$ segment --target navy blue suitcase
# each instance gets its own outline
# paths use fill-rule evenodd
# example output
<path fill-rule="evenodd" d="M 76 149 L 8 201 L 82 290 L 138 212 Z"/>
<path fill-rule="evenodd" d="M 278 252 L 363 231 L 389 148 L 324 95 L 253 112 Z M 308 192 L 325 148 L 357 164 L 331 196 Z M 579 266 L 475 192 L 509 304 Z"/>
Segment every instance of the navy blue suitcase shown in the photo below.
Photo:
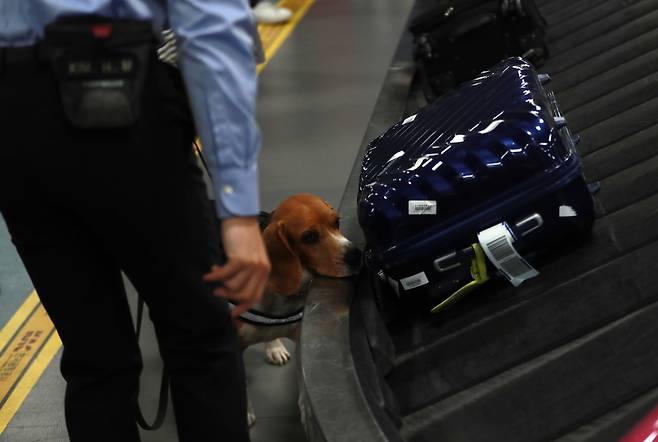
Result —
<path fill-rule="evenodd" d="M 580 158 L 576 151 L 573 137 L 552 93 L 546 91 L 542 85 L 549 77 L 539 75 L 527 61 L 517 57 L 508 59 L 444 95 L 412 116 L 394 125 L 370 143 L 364 156 L 358 195 L 358 219 L 367 239 L 366 262 L 381 278 L 389 283 L 400 297 L 423 293 L 440 298 L 459 290 L 474 279 L 475 261 L 485 262 L 489 273 L 503 275 L 516 286 L 537 273 L 534 267 L 542 258 L 561 251 L 587 236 L 594 218 L 592 197 L 582 175 Z"/>

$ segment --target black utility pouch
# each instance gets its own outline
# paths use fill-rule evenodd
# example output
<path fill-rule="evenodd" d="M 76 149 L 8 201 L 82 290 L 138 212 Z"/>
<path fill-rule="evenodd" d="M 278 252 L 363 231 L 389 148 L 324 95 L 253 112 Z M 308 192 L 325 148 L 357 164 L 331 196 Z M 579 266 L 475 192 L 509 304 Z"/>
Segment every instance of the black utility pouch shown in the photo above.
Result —
<path fill-rule="evenodd" d="M 62 19 L 45 27 L 44 52 L 54 70 L 58 82 L 63 109 L 69 122 L 76 127 L 86 129 L 102 129 L 126 127 L 135 123 L 139 116 L 143 89 L 150 62 L 155 55 L 155 40 L 150 22 L 127 20 L 118 20 L 95 17 L 76 17 Z"/>

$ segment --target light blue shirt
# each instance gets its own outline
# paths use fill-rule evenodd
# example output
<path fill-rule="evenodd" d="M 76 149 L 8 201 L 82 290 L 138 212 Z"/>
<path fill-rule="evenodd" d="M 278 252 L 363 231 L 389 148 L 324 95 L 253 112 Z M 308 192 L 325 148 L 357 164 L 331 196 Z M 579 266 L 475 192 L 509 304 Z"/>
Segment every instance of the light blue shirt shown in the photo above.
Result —
<path fill-rule="evenodd" d="M 24 46 L 33 44 L 42 37 L 44 25 L 66 15 L 93 14 L 109 17 L 150 20 L 156 34 L 169 25 L 176 34 L 178 47 L 178 63 L 182 70 L 197 128 L 214 183 L 218 214 L 221 218 L 257 215 L 259 207 L 257 157 L 261 146 L 260 133 L 255 121 L 255 99 L 257 86 L 252 35 L 254 25 L 247 0 L 0 0 L 0 47 Z"/>

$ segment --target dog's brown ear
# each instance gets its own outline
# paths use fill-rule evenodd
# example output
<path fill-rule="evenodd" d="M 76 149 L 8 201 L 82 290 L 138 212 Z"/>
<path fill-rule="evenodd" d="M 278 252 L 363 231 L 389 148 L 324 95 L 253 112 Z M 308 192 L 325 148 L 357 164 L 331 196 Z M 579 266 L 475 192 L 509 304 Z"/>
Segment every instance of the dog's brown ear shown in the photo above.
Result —
<path fill-rule="evenodd" d="M 290 245 L 286 235 L 285 224 L 281 221 L 270 223 L 263 233 L 264 240 L 271 262 L 271 272 L 269 280 L 270 285 L 273 291 L 280 294 L 287 295 L 295 294 L 299 290 L 303 273 L 301 262 L 299 258 Z"/>

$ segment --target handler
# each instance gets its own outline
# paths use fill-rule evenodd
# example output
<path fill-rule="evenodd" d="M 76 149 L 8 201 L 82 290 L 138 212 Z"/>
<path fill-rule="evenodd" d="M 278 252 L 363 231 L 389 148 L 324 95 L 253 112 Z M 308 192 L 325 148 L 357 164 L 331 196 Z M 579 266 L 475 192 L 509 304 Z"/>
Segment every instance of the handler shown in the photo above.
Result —
<path fill-rule="evenodd" d="M 236 315 L 260 299 L 270 267 L 255 215 L 259 212 L 256 162 L 261 140 L 254 118 L 256 83 L 250 8 L 245 0 L 84 0 L 1 0 L 0 9 L 0 209 L 30 277 L 64 344 L 61 371 L 67 382 L 65 405 L 67 427 L 71 441 L 139 441 L 135 420 L 141 360 L 120 271 L 124 272 L 147 302 L 169 376 L 180 441 L 248 441 L 244 371 L 225 297 L 239 304 Z M 166 25 L 172 27 L 178 39 L 179 60 L 189 98 L 180 93 L 176 71 L 155 59 L 154 39 Z M 196 128 L 201 138 L 214 182 L 221 232 L 216 231 L 211 206 L 191 147 Z M 220 265 L 219 233 L 229 262 Z M 209 281 L 222 282 L 214 295 Z"/>

